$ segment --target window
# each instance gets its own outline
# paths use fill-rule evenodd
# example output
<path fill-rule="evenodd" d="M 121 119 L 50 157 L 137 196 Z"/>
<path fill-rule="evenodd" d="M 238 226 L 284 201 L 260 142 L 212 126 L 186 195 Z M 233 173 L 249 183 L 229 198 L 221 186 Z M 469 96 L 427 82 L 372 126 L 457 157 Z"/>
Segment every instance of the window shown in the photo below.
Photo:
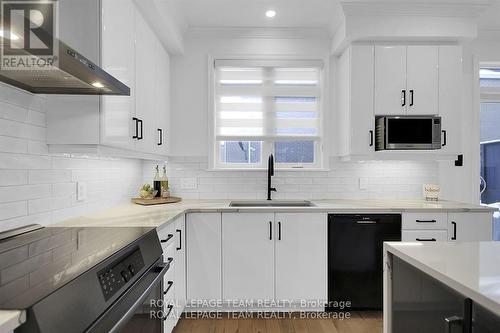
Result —
<path fill-rule="evenodd" d="M 322 166 L 321 146 L 322 131 L 321 127 L 322 101 L 322 61 L 275 61 L 253 60 L 215 60 L 214 65 L 214 164 L 214 168 L 265 168 L 268 154 L 274 154 L 276 168 L 318 168 Z"/>

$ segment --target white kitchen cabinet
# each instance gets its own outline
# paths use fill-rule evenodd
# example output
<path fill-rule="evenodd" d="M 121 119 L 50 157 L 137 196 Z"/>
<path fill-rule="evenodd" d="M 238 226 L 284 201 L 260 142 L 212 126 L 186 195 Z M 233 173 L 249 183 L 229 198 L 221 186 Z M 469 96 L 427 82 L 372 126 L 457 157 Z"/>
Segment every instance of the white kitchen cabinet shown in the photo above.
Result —
<path fill-rule="evenodd" d="M 292 300 L 297 302 L 301 300 L 327 300 L 327 216 L 323 213 L 276 213 L 275 218 L 276 266 L 276 300 Z"/>
<path fill-rule="evenodd" d="M 222 300 L 221 282 L 222 266 L 221 261 L 222 255 L 221 238 L 222 234 L 221 225 L 221 213 L 190 213 L 186 215 L 186 227 L 187 281 L 187 300 Z"/>
<path fill-rule="evenodd" d="M 493 226 L 492 219 L 492 212 L 454 213 L 450 212 L 448 215 L 448 239 L 451 241 L 492 241 L 492 230 Z"/>
<path fill-rule="evenodd" d="M 438 46 L 414 45 L 410 46 L 392 45 L 381 45 L 375 47 L 375 115 L 438 115 Z"/>
<path fill-rule="evenodd" d="M 130 97 L 116 96 L 101 96 L 100 129 L 100 139 L 102 144 L 134 150 L 135 142 L 131 134 L 135 130 L 132 119 L 135 115 L 135 25 L 129 22 L 135 22 L 136 11 L 133 0 L 102 0 L 101 55 L 101 67 L 129 87 L 131 92 Z"/>
<path fill-rule="evenodd" d="M 186 249 L 185 216 L 183 214 L 174 221 L 175 231 L 175 252 L 174 256 L 175 268 L 174 274 L 175 274 L 175 291 L 176 320 L 178 320 L 184 310 L 186 303 Z"/>
<path fill-rule="evenodd" d="M 438 46 L 413 45 L 407 47 L 407 81 L 406 85 L 407 101 L 407 115 L 436 115 L 439 113 L 438 108 L 438 58 Z"/>
<path fill-rule="evenodd" d="M 448 45 L 446 46 L 439 46 L 439 114 L 442 118 L 443 142 L 446 138 L 446 144 L 441 148 L 444 153 L 456 154 L 460 153 L 461 147 L 462 132 L 461 128 L 462 108 L 462 83 L 463 79 L 462 56 L 462 47 L 457 45 Z"/>
<path fill-rule="evenodd" d="M 407 102 L 406 97 L 406 71 L 407 65 L 406 50 L 406 46 L 382 45 L 377 45 L 375 48 L 375 67 L 374 71 L 375 75 L 374 92 L 374 109 L 375 115 L 398 115 L 405 114 Z"/>
<path fill-rule="evenodd" d="M 62 12 L 72 14 L 62 16 L 77 19 L 82 18 L 82 22 L 71 22 L 61 18 L 61 39 L 90 59 L 131 88 L 131 96 L 93 96 L 53 95 L 47 96 L 47 142 L 51 153 L 80 153 L 160 160 L 168 154 L 168 145 L 159 145 L 159 128 L 166 128 L 163 132 L 163 142 L 168 142 L 169 109 L 169 58 L 158 38 L 132 0 L 90 0 L 85 2 L 77 1 L 63 1 Z M 88 14 L 84 16 L 78 14 L 78 11 Z M 168 110 L 166 115 L 162 110 Z"/>
<path fill-rule="evenodd" d="M 374 153 L 374 129 L 375 119 L 373 114 L 374 78 L 374 45 L 351 45 L 339 59 L 337 63 L 337 73 L 336 71 L 339 116 L 339 120 L 342 124 L 339 128 L 340 156 L 358 155 L 365 156 Z"/>
<path fill-rule="evenodd" d="M 253 299 L 270 300 L 274 299 L 274 240 L 276 236 L 273 231 L 274 227 L 274 213 L 222 213 L 222 243 L 223 251 L 222 255 L 223 277 L 223 299 L 228 300 L 248 300 Z"/>

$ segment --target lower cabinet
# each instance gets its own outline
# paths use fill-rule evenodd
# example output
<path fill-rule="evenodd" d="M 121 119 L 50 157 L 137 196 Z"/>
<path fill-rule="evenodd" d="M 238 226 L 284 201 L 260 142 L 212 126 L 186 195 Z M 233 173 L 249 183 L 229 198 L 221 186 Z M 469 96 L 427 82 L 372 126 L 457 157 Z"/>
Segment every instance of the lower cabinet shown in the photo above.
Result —
<path fill-rule="evenodd" d="M 276 261 L 275 265 L 276 283 L 275 297 L 279 300 L 291 300 L 295 301 L 306 300 L 327 300 L 327 218 L 326 214 L 310 213 L 276 213 L 275 220 L 277 229 L 276 248 Z"/>
<path fill-rule="evenodd" d="M 258 300 L 282 300 L 299 302 L 303 300 L 327 300 L 327 215 L 320 213 L 222 213 L 223 298 L 227 301 Z M 319 306 L 312 303 L 311 307 Z"/>
<path fill-rule="evenodd" d="M 406 212 L 402 214 L 403 227 L 402 234 L 402 241 L 489 241 L 493 239 L 492 231 L 493 225 L 491 212 L 431 212 Z"/>
<path fill-rule="evenodd" d="M 222 268 L 221 261 L 222 255 L 221 238 L 222 234 L 221 227 L 221 213 L 190 213 L 186 215 L 186 243 L 187 265 L 187 299 L 188 305 L 198 302 L 217 300 L 222 300 L 222 278 L 221 280 Z M 196 307 L 201 308 L 204 304 L 200 304 Z"/>
<path fill-rule="evenodd" d="M 186 278 L 185 233 L 185 217 L 182 215 L 166 226 L 160 226 L 158 230 L 158 234 L 163 251 L 164 262 L 168 262 L 170 266 L 164 277 L 163 284 L 163 296 L 165 316 L 164 320 L 163 331 L 167 333 L 171 332 L 176 325 L 178 321 L 186 303 Z"/>
<path fill-rule="evenodd" d="M 222 213 L 222 236 L 223 298 L 228 301 L 237 300 L 274 300 L 274 213 Z"/>

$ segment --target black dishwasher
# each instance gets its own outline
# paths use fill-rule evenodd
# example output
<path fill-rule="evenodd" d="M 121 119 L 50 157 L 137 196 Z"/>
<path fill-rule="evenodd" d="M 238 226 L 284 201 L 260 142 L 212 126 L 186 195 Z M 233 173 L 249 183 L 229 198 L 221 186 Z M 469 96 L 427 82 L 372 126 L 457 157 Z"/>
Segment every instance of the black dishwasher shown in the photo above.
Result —
<path fill-rule="evenodd" d="M 332 311 L 339 309 L 334 306 L 335 302 L 351 302 L 351 310 L 381 310 L 383 303 L 382 299 L 383 285 L 383 241 L 401 241 L 401 214 L 329 214 L 328 219 L 328 295 L 329 305 L 326 309 Z"/>

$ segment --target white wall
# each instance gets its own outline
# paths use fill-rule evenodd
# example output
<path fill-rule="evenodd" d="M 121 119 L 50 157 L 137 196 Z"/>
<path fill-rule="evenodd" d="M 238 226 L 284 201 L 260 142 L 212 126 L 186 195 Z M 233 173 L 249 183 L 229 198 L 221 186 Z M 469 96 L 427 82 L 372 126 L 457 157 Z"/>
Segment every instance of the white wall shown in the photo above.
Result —
<path fill-rule="evenodd" d="M 62 155 L 49 155 L 46 143 L 46 104 L 44 96 L 31 94 L 0 83 L 0 231 L 31 223 L 48 224 L 96 210 L 106 208 L 130 200 L 130 196 L 136 192 L 142 180 L 142 164 L 140 160 L 73 157 Z M 76 201 L 76 181 L 85 181 L 88 186 L 88 200 L 81 202 Z"/>

